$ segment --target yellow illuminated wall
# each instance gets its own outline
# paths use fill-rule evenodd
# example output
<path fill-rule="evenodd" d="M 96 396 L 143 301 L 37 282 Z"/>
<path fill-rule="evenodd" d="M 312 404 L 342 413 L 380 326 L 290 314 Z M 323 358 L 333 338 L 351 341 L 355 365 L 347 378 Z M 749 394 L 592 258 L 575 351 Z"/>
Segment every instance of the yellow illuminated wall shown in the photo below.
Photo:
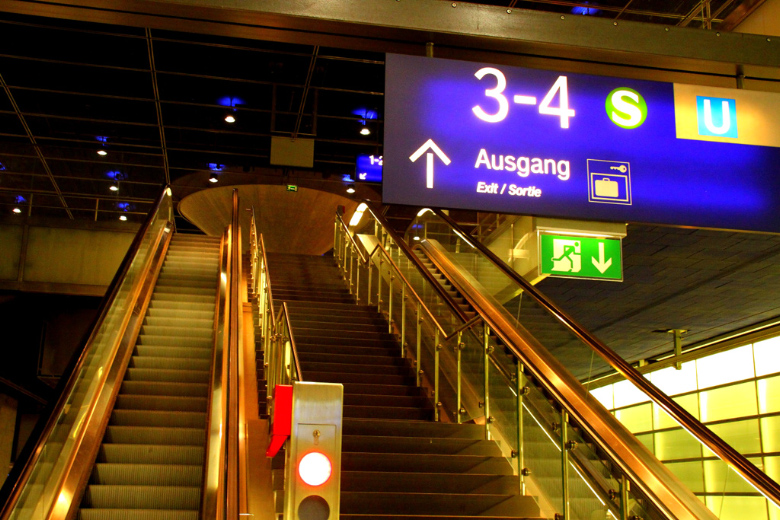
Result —
<path fill-rule="evenodd" d="M 680 371 L 672 367 L 648 373 L 646 377 L 690 413 L 706 425 L 776 481 L 780 480 L 780 336 L 684 363 Z M 669 416 L 629 382 L 623 381 L 593 390 L 593 394 L 603 404 L 693 491 L 698 495 L 721 520 L 780 520 L 780 511 L 772 505 L 683 429 Z"/>

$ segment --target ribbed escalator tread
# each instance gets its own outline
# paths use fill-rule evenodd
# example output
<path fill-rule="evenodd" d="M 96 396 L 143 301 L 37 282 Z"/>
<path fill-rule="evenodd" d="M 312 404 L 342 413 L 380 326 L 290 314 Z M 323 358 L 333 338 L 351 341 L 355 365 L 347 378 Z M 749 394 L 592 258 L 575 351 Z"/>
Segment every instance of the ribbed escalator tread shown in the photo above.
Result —
<path fill-rule="evenodd" d="M 175 235 L 169 248 L 109 421 L 87 489 L 82 500 L 78 518 L 82 520 L 198 520 L 205 450 L 210 374 L 213 352 L 213 336 L 219 262 L 219 239 L 203 237 Z"/>

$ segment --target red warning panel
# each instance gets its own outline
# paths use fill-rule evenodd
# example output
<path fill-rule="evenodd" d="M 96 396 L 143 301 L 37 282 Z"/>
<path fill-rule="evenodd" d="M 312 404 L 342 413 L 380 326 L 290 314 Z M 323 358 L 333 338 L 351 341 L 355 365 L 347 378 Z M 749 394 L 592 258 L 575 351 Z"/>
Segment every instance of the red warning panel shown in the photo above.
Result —
<path fill-rule="evenodd" d="M 290 385 L 281 385 L 277 384 L 274 388 L 272 427 L 270 443 L 266 453 L 266 457 L 274 457 L 282 447 L 289 436 L 291 431 L 292 403 L 293 387 Z"/>

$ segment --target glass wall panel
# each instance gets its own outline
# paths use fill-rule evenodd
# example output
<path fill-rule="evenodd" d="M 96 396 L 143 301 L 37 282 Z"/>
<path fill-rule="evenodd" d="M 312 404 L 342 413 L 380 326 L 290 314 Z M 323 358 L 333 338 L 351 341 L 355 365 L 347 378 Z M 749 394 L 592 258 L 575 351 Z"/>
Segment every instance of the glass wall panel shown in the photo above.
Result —
<path fill-rule="evenodd" d="M 653 372 L 647 375 L 649 380 L 665 393 L 670 396 L 694 391 L 698 389 L 697 383 L 696 364 L 695 360 L 682 364 L 682 368 L 678 371 L 675 367 L 671 367 Z"/>
<path fill-rule="evenodd" d="M 629 381 L 625 380 L 614 384 L 614 404 L 616 408 L 620 408 L 649 401 L 649 398 Z"/>
<path fill-rule="evenodd" d="M 608 385 L 600 388 L 594 389 L 591 393 L 597 400 L 609 410 L 615 409 L 614 400 L 613 385 Z"/>
<path fill-rule="evenodd" d="M 745 380 L 755 377 L 751 344 L 740 347 L 696 360 L 697 367 L 698 385 L 699 389 Z"/>
<path fill-rule="evenodd" d="M 697 494 L 703 493 L 705 491 L 702 465 L 702 461 L 696 460 L 697 461 L 674 462 L 666 463 L 666 466 L 692 491 Z"/>
<path fill-rule="evenodd" d="M 774 456 L 770 457 L 764 457 L 764 470 L 767 475 L 771 478 L 777 482 L 780 482 L 780 456 Z"/>
<path fill-rule="evenodd" d="M 762 379 L 757 381 L 757 385 L 759 414 L 780 412 L 780 376 L 779 376 Z"/>
<path fill-rule="evenodd" d="M 776 452 L 780 451 L 780 416 L 773 417 L 761 418 L 761 430 L 763 445 L 763 452 Z"/>
<path fill-rule="evenodd" d="M 655 433 L 656 439 L 656 456 L 662 461 L 683 459 L 700 458 L 702 455 L 701 444 L 687 431 L 680 429 Z"/>
<path fill-rule="evenodd" d="M 753 345 L 755 359 L 756 373 L 758 377 L 771 374 L 780 373 L 780 336 L 758 342 Z"/>
<path fill-rule="evenodd" d="M 766 501 L 763 497 L 719 496 L 707 496 L 706 501 L 707 507 L 716 514 L 720 520 L 767 520 L 767 513 Z"/>
<path fill-rule="evenodd" d="M 651 402 L 639 405 L 614 411 L 616 417 L 632 433 L 652 431 L 653 427 L 653 420 Z"/>
<path fill-rule="evenodd" d="M 760 453 L 761 447 L 757 418 L 748 420 L 729 422 L 713 425 L 709 425 L 710 429 L 742 454 L 751 454 Z"/>
<path fill-rule="evenodd" d="M 654 403 L 653 404 L 653 410 L 654 426 L 656 430 L 679 427 L 679 424 L 666 413 L 661 407 Z M 674 400 L 679 404 L 687 411 L 697 419 L 699 419 L 699 415 L 698 394 L 690 394 L 688 395 L 675 397 Z"/>
<path fill-rule="evenodd" d="M 702 422 L 707 422 L 756 415 L 757 411 L 756 386 L 754 380 L 749 382 L 701 392 L 699 401 L 701 410 L 700 415 Z"/>
<path fill-rule="evenodd" d="M 755 489 L 751 486 L 739 475 L 720 460 L 707 460 L 703 462 L 705 478 L 705 490 L 709 493 L 721 493 L 725 491 L 732 493 L 743 493 L 750 494 L 755 493 Z M 757 463 L 756 459 L 750 462 Z"/>

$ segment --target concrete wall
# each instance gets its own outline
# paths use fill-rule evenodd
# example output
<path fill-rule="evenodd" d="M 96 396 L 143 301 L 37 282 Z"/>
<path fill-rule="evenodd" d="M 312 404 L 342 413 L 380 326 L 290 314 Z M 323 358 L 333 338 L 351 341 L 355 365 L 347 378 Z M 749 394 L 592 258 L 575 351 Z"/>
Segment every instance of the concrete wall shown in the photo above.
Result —
<path fill-rule="evenodd" d="M 137 225 L 117 226 L 110 223 L 98 223 L 62 221 L 37 221 L 31 220 L 24 223 L 0 222 L 0 290 L 87 295 L 98 296 L 103 295 L 119 266 L 137 231 Z"/>

